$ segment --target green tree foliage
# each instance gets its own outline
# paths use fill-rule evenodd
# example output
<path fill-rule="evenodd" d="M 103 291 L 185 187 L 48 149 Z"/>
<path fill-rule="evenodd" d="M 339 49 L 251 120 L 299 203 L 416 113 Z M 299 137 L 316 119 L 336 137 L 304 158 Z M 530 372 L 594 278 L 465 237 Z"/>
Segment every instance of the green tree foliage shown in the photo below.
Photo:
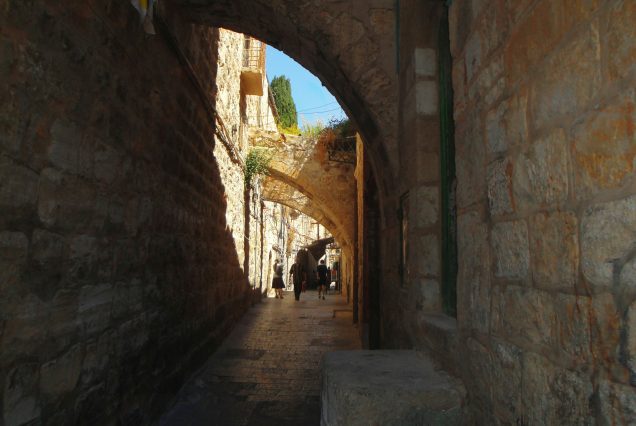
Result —
<path fill-rule="evenodd" d="M 268 167 L 273 155 L 262 149 L 256 148 L 252 148 L 248 153 L 245 160 L 244 177 L 244 183 L 247 188 L 251 187 L 253 181 L 255 177 L 268 174 Z"/>
<path fill-rule="evenodd" d="M 279 125 L 283 128 L 297 128 L 297 111 L 296 106 L 292 97 L 290 80 L 283 75 L 274 77 L 270 84 L 280 119 Z"/>

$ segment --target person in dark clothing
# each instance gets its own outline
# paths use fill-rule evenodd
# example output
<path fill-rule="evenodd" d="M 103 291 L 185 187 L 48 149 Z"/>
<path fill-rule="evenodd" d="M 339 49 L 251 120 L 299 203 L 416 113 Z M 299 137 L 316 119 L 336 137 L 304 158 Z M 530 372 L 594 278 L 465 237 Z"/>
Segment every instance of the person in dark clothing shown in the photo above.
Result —
<path fill-rule="evenodd" d="M 325 260 L 323 258 L 317 268 L 318 281 L 318 296 L 319 300 L 322 296 L 323 301 L 325 299 L 327 280 L 327 274 L 328 270 L 325 264 Z"/>
<path fill-rule="evenodd" d="M 274 271 L 274 276 L 272 282 L 272 286 L 275 290 L 276 298 L 284 299 L 283 292 L 284 285 L 283 276 L 284 271 L 283 269 L 283 265 L 278 258 L 276 260 L 273 267 Z"/>
<path fill-rule="evenodd" d="M 296 261 L 291 267 L 289 272 L 292 277 L 295 298 L 298 302 L 300 295 L 304 282 L 306 279 L 306 275 L 303 267 L 301 263 L 296 258 Z"/>

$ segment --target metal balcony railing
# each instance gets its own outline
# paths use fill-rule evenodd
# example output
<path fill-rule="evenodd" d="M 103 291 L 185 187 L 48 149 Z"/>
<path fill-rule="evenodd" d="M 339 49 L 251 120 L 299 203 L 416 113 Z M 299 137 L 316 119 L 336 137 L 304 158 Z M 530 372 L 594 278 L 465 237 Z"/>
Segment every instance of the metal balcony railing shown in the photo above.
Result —
<path fill-rule="evenodd" d="M 332 161 L 344 163 L 355 164 L 356 158 L 356 136 L 348 136 L 333 140 L 327 148 L 329 161 Z"/>
<path fill-rule="evenodd" d="M 265 62 L 265 44 L 258 40 L 248 36 L 245 36 L 244 41 L 243 61 L 242 65 L 244 69 L 245 68 L 257 70 L 261 71 L 264 70 Z"/>

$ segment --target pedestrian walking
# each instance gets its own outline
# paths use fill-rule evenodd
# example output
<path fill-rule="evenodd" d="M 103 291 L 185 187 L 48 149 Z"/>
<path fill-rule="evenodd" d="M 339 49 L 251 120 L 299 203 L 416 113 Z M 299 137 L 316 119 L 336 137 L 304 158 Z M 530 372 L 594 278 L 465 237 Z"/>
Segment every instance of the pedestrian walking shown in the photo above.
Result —
<path fill-rule="evenodd" d="M 325 300 L 326 289 L 327 281 L 327 274 L 328 270 L 325 264 L 325 260 L 323 259 L 317 267 L 318 285 L 318 298 Z"/>
<path fill-rule="evenodd" d="M 276 296 L 274 297 L 278 298 L 283 299 L 283 290 L 284 286 L 283 277 L 283 266 L 279 259 L 276 259 L 274 266 L 274 276 L 272 282 L 272 286 L 275 290 Z"/>
<path fill-rule="evenodd" d="M 304 267 L 300 261 L 299 256 L 297 255 L 294 263 L 291 267 L 289 273 L 291 275 L 292 279 L 295 298 L 298 302 L 302 290 L 305 285 L 306 275 Z"/>

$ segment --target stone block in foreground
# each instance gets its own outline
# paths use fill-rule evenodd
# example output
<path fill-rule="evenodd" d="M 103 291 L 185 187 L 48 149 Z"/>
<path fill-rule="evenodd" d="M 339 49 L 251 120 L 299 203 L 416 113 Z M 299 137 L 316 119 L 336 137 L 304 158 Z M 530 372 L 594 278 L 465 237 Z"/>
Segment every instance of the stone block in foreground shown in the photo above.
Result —
<path fill-rule="evenodd" d="M 462 407 L 465 391 L 461 382 L 440 370 L 424 354 L 413 351 L 399 350 L 380 350 L 376 351 L 341 351 L 329 353 L 324 358 L 322 369 L 321 426 L 354 425 L 457 425 L 464 423 Z"/>

